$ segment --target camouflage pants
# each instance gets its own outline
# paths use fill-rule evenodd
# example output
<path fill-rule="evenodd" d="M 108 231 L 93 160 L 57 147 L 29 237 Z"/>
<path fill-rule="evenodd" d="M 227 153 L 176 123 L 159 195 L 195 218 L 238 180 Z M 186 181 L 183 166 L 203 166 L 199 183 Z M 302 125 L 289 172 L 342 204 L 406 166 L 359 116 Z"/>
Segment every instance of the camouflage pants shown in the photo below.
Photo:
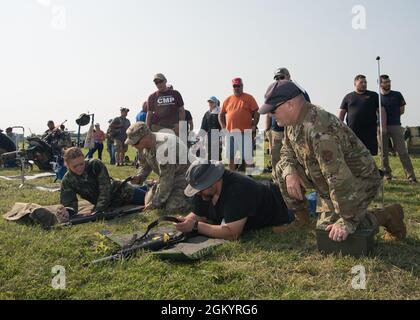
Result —
<path fill-rule="evenodd" d="M 184 213 L 192 209 L 192 205 L 190 200 L 185 196 L 184 191 L 187 185 L 184 174 L 179 176 L 175 177 L 173 188 L 170 195 L 163 208 L 168 214 L 180 213 Z M 145 198 L 145 204 L 149 203 L 155 194 L 157 189 L 158 185 L 150 189 L 147 194 Z"/>
<path fill-rule="evenodd" d="M 363 186 L 363 187 L 356 198 L 359 202 L 357 212 L 352 212 L 350 217 L 346 217 L 345 215 L 341 216 L 335 212 L 334 205 L 330 199 L 320 197 L 320 193 L 317 189 L 317 186 L 311 181 L 309 179 L 305 173 L 304 168 L 299 166 L 297 169 L 297 173 L 304 183 L 305 190 L 314 189 L 317 191 L 317 212 L 318 216 L 317 225 L 317 229 L 324 229 L 329 225 L 334 223 L 341 218 L 347 219 L 350 218 L 354 222 L 358 223 L 358 229 L 375 229 L 377 233 L 379 229 L 377 220 L 372 210 L 368 210 L 368 206 L 377 196 L 381 183 L 379 172 L 376 178 L 376 176 L 369 179 L 355 179 L 354 183 Z M 290 197 L 287 191 L 286 182 L 282 177 L 282 171 L 280 165 L 276 165 L 275 175 L 275 180 L 279 185 L 283 198 L 288 208 L 289 209 L 295 211 L 308 210 L 308 202 L 294 199 Z"/>
<path fill-rule="evenodd" d="M 280 159 L 280 153 L 282 146 L 282 141 L 284 137 L 284 132 L 279 132 L 271 130 L 271 147 L 272 147 L 271 151 L 271 155 L 272 169 L 276 168 L 276 166 Z"/>

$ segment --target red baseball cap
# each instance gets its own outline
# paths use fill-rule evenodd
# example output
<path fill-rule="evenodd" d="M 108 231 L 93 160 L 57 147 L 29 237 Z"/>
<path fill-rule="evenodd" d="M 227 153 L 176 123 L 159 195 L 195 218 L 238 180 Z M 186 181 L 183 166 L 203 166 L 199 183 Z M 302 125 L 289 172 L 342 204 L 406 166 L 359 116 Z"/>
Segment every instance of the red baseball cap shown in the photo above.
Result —
<path fill-rule="evenodd" d="M 235 78 L 232 80 L 232 84 L 235 85 L 242 85 L 243 83 L 241 78 Z"/>

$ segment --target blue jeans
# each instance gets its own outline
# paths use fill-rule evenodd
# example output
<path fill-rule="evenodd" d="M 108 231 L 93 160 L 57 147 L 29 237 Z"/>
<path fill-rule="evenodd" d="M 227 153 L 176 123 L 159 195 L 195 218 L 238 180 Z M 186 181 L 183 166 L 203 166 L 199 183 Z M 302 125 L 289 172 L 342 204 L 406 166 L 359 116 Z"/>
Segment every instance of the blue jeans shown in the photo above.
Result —
<path fill-rule="evenodd" d="M 145 200 L 145 196 L 147 192 L 147 186 L 136 186 L 134 190 L 134 194 L 133 199 L 131 204 L 136 205 L 144 205 Z"/>
<path fill-rule="evenodd" d="M 115 147 L 113 143 L 109 141 L 107 141 L 107 150 L 110 156 L 110 164 L 114 165 L 116 161 L 115 156 L 116 150 L 115 152 Z"/>
<path fill-rule="evenodd" d="M 226 145 L 226 152 L 225 156 L 230 162 L 234 161 L 236 165 L 237 164 L 243 164 L 244 162 L 247 164 L 253 164 L 254 162 L 253 154 L 254 150 L 254 145 L 252 135 L 248 132 L 243 132 L 233 131 L 228 134 L 225 139 Z M 240 160 L 235 162 L 235 157 L 237 152 L 241 153 L 240 154 Z"/>
<path fill-rule="evenodd" d="M 89 150 L 89 152 L 87 156 L 90 159 L 92 159 L 95 152 L 98 151 L 98 157 L 101 161 L 102 159 L 102 152 L 104 147 L 103 143 L 101 143 L 95 142 L 94 147 L 94 148 Z"/>

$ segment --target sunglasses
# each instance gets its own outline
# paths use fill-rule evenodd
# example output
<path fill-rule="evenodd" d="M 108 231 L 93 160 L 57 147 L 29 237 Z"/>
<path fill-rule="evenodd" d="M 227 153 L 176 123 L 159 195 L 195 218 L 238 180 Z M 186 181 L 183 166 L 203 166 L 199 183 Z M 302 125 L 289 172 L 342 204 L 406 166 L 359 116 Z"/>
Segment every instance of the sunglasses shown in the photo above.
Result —
<path fill-rule="evenodd" d="M 276 76 L 275 79 L 276 81 L 281 80 L 285 80 L 286 78 L 286 76 L 284 75 L 278 75 L 280 76 Z"/>
<path fill-rule="evenodd" d="M 164 82 L 163 80 L 154 80 L 155 85 L 156 84 L 160 84 Z"/>
<path fill-rule="evenodd" d="M 279 107 L 285 103 L 284 101 L 283 103 L 281 103 L 275 106 L 275 109 L 274 109 L 268 113 L 272 114 L 270 115 L 275 115 L 276 111 Z"/>
<path fill-rule="evenodd" d="M 233 88 L 241 88 L 243 86 L 239 85 L 233 85 Z"/>

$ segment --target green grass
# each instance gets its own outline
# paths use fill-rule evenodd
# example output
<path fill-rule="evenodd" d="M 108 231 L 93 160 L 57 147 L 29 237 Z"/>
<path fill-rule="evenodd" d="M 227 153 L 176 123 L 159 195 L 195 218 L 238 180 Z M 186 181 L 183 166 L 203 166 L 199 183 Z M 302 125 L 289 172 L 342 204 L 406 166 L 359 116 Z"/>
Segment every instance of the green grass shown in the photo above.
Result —
<path fill-rule="evenodd" d="M 38 227 L 29 227 L 0 219 L 0 299 L 7 299 L 420 299 L 420 187 L 408 185 L 403 178 L 401 166 L 397 158 L 392 158 L 392 166 L 398 179 L 385 185 L 386 203 L 400 202 L 405 209 L 408 232 L 408 240 L 398 243 L 386 243 L 378 238 L 375 256 L 358 259 L 349 257 L 323 256 L 316 251 L 315 232 L 294 231 L 284 235 L 275 235 L 269 230 L 247 233 L 239 242 L 231 242 L 219 247 L 213 255 L 194 263 L 174 263 L 157 259 L 146 253 L 141 253 L 127 261 L 92 267 L 83 267 L 84 263 L 103 256 L 108 252 L 97 251 L 102 241 L 95 233 L 104 229 L 119 233 L 125 233 L 142 229 L 162 212 L 153 212 L 147 215 L 136 215 L 113 221 L 93 223 L 73 227 L 45 231 Z M 18 189 L 19 183 L 0 180 L 0 214 L 7 212 L 15 202 L 32 202 L 44 205 L 59 203 L 59 193 L 52 194 L 32 189 L 33 180 L 24 189 Z M 352 277 L 351 268 L 362 264 L 367 270 L 367 290 L 354 290 L 351 286 Z M 54 290 L 51 285 L 52 275 L 51 270 L 56 264 L 66 267 L 66 290 Z M 135 169 L 131 167 L 108 167 L 111 175 L 117 178 L 123 178 L 134 173 Z M 16 175 L 19 171 L 0 169 L 0 175 Z M 53 178 L 39 180 L 35 183 L 50 184 Z M 420 169 L 420 158 L 413 158 L 414 166 Z M 130 159 L 135 154 L 131 148 Z"/>

